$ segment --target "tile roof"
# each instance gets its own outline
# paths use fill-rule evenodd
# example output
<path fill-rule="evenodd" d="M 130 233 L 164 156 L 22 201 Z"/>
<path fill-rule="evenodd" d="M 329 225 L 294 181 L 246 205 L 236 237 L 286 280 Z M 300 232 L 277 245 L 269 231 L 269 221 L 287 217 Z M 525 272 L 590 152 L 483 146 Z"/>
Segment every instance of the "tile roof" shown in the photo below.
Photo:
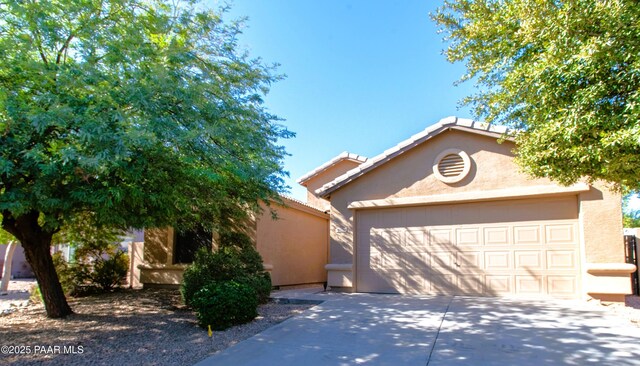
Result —
<path fill-rule="evenodd" d="M 326 214 L 327 212 L 306 202 L 299 200 L 287 195 L 281 194 L 280 195 L 280 196 L 284 201 L 288 201 L 293 202 L 319 212 L 320 213 L 324 213 Z"/>
<path fill-rule="evenodd" d="M 372 158 L 355 168 L 327 183 L 314 192 L 321 197 L 326 197 L 332 192 L 362 175 L 396 157 L 440 133 L 449 129 L 455 129 L 467 131 L 499 137 L 503 136 L 509 131 L 506 126 L 501 126 L 451 116 L 442 119 L 424 130 L 399 143 L 395 146 Z"/>
<path fill-rule="evenodd" d="M 298 183 L 302 185 L 309 180 L 327 169 L 343 160 L 351 160 L 357 162 L 363 163 L 367 161 L 366 157 L 345 151 L 330 160 L 322 165 L 304 175 L 297 180 L 297 184 Z"/>

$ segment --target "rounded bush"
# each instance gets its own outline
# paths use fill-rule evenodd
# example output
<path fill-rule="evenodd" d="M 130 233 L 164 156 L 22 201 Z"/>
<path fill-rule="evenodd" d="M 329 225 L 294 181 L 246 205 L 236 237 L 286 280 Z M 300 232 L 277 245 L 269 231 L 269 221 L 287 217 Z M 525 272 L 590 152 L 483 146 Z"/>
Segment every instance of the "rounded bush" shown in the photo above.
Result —
<path fill-rule="evenodd" d="M 185 304 L 192 306 L 195 295 L 198 291 L 207 285 L 218 282 L 227 281 L 240 277 L 244 275 L 241 270 L 242 265 L 238 258 L 228 251 L 222 249 L 214 253 L 206 248 L 200 248 L 195 256 L 194 262 L 188 267 L 185 270 L 181 287 L 181 293 Z"/>
<path fill-rule="evenodd" d="M 272 284 L 270 274 L 266 272 L 262 272 L 236 279 L 238 282 L 246 284 L 252 287 L 255 291 L 257 295 L 258 302 L 261 304 L 268 302 L 272 287 Z"/>
<path fill-rule="evenodd" d="M 268 301 L 272 286 L 270 275 L 264 271 L 261 257 L 255 248 L 246 246 L 242 249 L 237 246 L 222 246 L 217 252 L 212 252 L 206 248 L 201 248 L 196 254 L 194 262 L 185 270 L 181 287 L 181 293 L 185 304 L 192 306 L 195 294 L 206 285 L 226 281 L 234 281 L 251 286 L 255 290 L 260 304 Z"/>
<path fill-rule="evenodd" d="M 99 257 L 94 263 L 93 271 L 90 274 L 90 279 L 91 283 L 98 287 L 103 291 L 109 291 L 122 285 L 126 280 L 127 273 L 129 268 L 129 256 L 124 252 L 119 250 L 112 256 L 106 259 Z"/>
<path fill-rule="evenodd" d="M 199 325 L 204 328 L 210 325 L 213 330 L 223 330 L 235 325 L 246 323 L 254 319 L 257 315 L 257 310 L 258 302 L 255 290 L 249 285 L 233 281 L 222 281 L 224 282 L 213 283 L 205 286 L 196 293 L 193 298 L 192 305 L 196 312 L 196 317 Z"/>

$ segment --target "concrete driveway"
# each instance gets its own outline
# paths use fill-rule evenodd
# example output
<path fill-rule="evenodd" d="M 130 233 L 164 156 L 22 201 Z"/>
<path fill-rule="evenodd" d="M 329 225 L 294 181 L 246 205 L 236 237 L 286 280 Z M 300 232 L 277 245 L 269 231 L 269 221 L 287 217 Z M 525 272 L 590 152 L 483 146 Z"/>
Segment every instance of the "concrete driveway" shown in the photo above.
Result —
<path fill-rule="evenodd" d="M 586 364 L 615 365 L 640 365 L 640 329 L 624 319 L 578 301 L 528 301 L 509 299 L 448 296 L 414 296 L 359 294 L 312 294 L 304 292 L 282 292 L 281 297 L 325 301 L 301 315 L 288 320 L 198 363 L 197 365 L 300 365 L 304 366 L 321 365 L 516 365 L 520 366 L 550 364 L 582 365 Z"/>

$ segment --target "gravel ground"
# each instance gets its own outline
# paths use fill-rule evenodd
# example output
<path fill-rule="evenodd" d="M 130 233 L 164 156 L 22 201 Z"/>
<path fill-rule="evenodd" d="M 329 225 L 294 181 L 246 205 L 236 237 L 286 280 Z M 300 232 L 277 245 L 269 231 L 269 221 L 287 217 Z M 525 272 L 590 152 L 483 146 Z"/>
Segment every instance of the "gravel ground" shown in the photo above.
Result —
<path fill-rule="evenodd" d="M 180 296 L 177 290 L 157 289 L 143 290 L 129 290 L 71 300 L 70 304 L 76 313 L 63 320 L 47 319 L 42 305 L 30 304 L 0 318 L 0 346 L 24 346 L 17 350 L 32 354 L 15 354 L 16 349 L 10 349 L 14 354 L 6 354 L 5 348 L 0 356 L 0 364 L 30 365 L 53 364 L 76 365 L 191 365 L 242 340 L 246 339 L 313 306 L 269 303 L 258 307 L 259 316 L 252 322 L 220 332 L 214 332 L 213 337 L 209 338 L 206 331 L 198 327 L 193 312 L 181 305 Z M 0 301 L 6 304 L 7 299 L 2 296 Z"/>

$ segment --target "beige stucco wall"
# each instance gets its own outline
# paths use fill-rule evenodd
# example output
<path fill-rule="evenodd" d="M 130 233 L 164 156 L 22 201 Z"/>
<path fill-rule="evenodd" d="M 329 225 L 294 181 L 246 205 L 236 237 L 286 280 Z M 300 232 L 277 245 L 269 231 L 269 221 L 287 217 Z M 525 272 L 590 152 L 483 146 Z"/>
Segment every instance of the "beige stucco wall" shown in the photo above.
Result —
<path fill-rule="evenodd" d="M 284 200 L 288 207 L 272 206 L 276 211 L 278 219 L 273 220 L 269 211 L 265 210 L 258 220 L 257 229 L 257 248 L 262 256 L 266 267 L 270 269 L 273 286 L 282 286 L 326 282 L 326 272 L 324 268 L 328 259 L 328 236 L 329 218 L 328 214 L 323 213 L 294 201 Z"/>
<path fill-rule="evenodd" d="M 580 209 L 580 218 L 583 231 L 585 246 L 585 259 L 587 263 L 624 262 L 624 246 L 622 220 L 622 200 L 620 194 L 609 191 L 603 183 L 597 183 L 592 186 L 590 191 L 579 195 Z"/>
<path fill-rule="evenodd" d="M 144 263 L 144 242 L 131 242 L 128 244 L 128 248 L 127 252 L 129 256 L 129 269 L 127 275 L 128 283 L 129 287 L 134 288 L 142 288 L 142 283 L 140 280 L 141 275 L 139 265 Z"/>
<path fill-rule="evenodd" d="M 498 144 L 495 138 L 455 130 L 444 132 L 389 162 L 373 170 L 341 188 L 331 194 L 331 226 L 330 263 L 352 263 L 353 248 L 352 241 L 353 211 L 347 207 L 353 201 L 448 194 L 466 192 L 479 192 L 504 188 L 548 185 L 553 183 L 545 179 L 532 180 L 520 172 L 513 161 L 513 143 L 508 141 Z M 433 175 L 432 166 L 438 154 L 448 148 L 457 148 L 466 152 L 471 159 L 471 169 L 467 177 L 455 184 L 446 184 L 440 181 Z"/>
<path fill-rule="evenodd" d="M 514 144 L 508 140 L 499 145 L 495 137 L 455 130 L 443 132 L 331 193 L 330 258 L 329 271 L 329 287 L 352 287 L 354 279 L 354 210 L 347 208 L 354 201 L 376 200 L 422 196 L 447 195 L 466 193 L 465 196 L 481 198 L 486 191 L 497 190 L 523 189 L 555 185 L 547 179 L 531 179 L 520 172 L 513 159 Z M 598 277 L 598 291 L 603 291 L 602 280 L 611 285 L 611 292 L 618 293 L 624 292 L 624 283 L 619 276 L 587 274 L 588 263 L 623 263 L 621 200 L 619 194 L 610 192 L 597 183 L 589 191 L 578 195 L 580 226 L 582 245 L 584 276 L 588 279 L 583 282 L 584 292 L 593 295 L 597 293 L 589 289 L 590 283 L 589 276 Z M 439 153 L 450 148 L 457 148 L 467 153 L 471 159 L 471 168 L 468 176 L 458 183 L 446 184 L 438 180 L 432 172 L 433 163 Z"/>
<path fill-rule="evenodd" d="M 307 189 L 307 203 L 312 206 L 324 211 L 325 211 L 330 209 L 330 203 L 328 200 L 318 197 L 314 192 L 325 184 L 333 180 L 337 177 L 356 167 L 362 163 L 360 162 L 345 158 L 304 182 L 304 185 Z"/>
<path fill-rule="evenodd" d="M 273 286 L 280 286 L 326 282 L 326 272 L 323 267 L 327 264 L 328 248 L 328 215 L 305 205 L 285 198 L 283 207 L 273 202 L 270 208 L 266 208 L 251 227 L 257 240 L 257 248 L 263 259 L 266 269 L 271 273 Z M 174 246 L 173 241 L 174 231 L 170 228 L 145 230 L 144 260 L 140 267 L 140 280 L 145 286 L 162 285 L 179 285 L 182 280 L 182 275 L 187 264 L 173 264 L 173 256 Z M 278 220 L 272 220 L 271 210 L 275 211 Z"/>
<path fill-rule="evenodd" d="M 155 265 L 160 264 L 164 265 L 167 264 L 171 264 L 170 257 L 172 257 L 173 249 L 173 230 L 169 227 L 164 229 L 153 229 L 145 230 L 144 235 L 144 240 L 145 244 L 143 254 L 144 262 L 150 264 Z"/>
<path fill-rule="evenodd" d="M 620 194 L 609 190 L 605 184 L 597 182 L 593 185 L 590 191 L 580 195 L 580 213 L 581 233 L 584 244 L 584 252 L 585 274 L 583 284 L 585 293 L 592 297 L 610 301 L 624 301 L 624 294 L 631 293 L 630 273 L 634 271 L 633 266 L 625 264 L 625 259 L 622 218 L 622 202 Z"/>
<path fill-rule="evenodd" d="M 174 240 L 174 232 L 173 228 L 156 228 L 154 229 L 145 229 L 144 234 L 144 245 L 142 263 L 137 265 L 140 271 L 140 281 L 143 286 L 158 286 L 169 285 L 176 286 L 180 284 L 182 280 L 182 275 L 187 265 L 181 264 L 173 264 Z"/>

